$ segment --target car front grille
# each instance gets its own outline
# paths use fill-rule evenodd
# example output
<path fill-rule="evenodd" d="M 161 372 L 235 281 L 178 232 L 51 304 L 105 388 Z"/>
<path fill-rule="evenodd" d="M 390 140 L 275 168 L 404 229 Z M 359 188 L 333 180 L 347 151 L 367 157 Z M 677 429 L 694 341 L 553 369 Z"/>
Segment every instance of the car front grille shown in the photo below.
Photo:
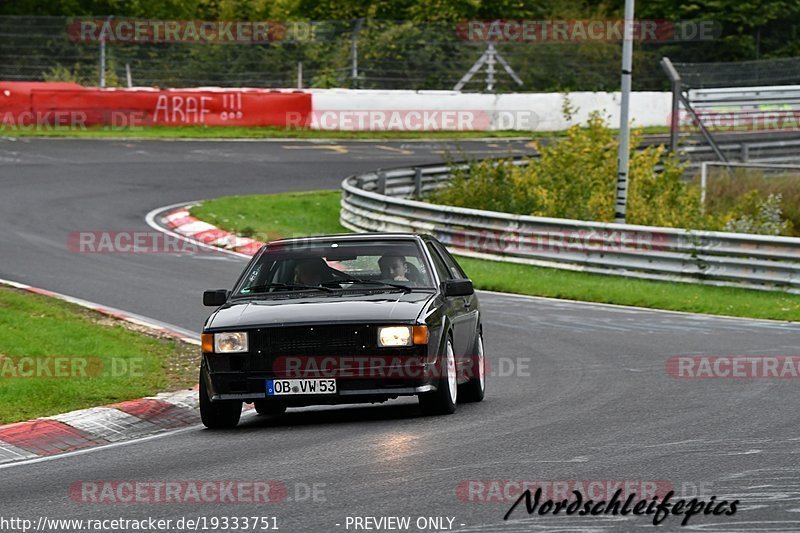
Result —
<path fill-rule="evenodd" d="M 371 325 L 337 325 L 333 326 L 323 325 L 321 326 L 301 326 L 262 328 L 250 332 L 249 338 L 251 354 L 263 356 L 281 356 L 296 355 L 305 356 L 328 355 L 355 355 L 369 353 L 374 353 L 377 346 L 377 326 Z"/>

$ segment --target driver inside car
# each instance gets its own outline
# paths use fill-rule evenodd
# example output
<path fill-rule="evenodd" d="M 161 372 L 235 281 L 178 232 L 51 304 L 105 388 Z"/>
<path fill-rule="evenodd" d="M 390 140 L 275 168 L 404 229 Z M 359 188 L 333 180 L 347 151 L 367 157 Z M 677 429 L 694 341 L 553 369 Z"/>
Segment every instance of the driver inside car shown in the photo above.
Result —
<path fill-rule="evenodd" d="M 333 277 L 330 273 L 330 269 L 322 258 L 312 258 L 298 261 L 295 267 L 295 271 L 294 282 L 298 284 L 305 285 L 316 286 L 326 282 L 332 281 Z"/>

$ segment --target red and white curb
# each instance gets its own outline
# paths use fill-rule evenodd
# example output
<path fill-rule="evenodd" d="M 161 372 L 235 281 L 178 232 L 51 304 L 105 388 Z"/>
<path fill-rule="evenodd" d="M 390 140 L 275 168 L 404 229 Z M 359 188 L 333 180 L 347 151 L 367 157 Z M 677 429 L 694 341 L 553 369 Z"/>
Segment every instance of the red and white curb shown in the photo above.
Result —
<path fill-rule="evenodd" d="M 201 244 L 239 253 L 245 256 L 252 256 L 262 247 L 264 243 L 251 238 L 241 237 L 231 232 L 219 228 L 206 222 L 202 221 L 191 215 L 189 210 L 193 205 L 189 205 L 169 210 L 165 214 L 160 216 L 160 221 L 166 228 L 179 235 Z"/>
<path fill-rule="evenodd" d="M 106 406 L 78 410 L 54 416 L 0 426 L 0 464 L 37 458 L 146 437 L 171 430 L 193 426 L 199 424 L 198 393 L 195 389 L 164 393 L 151 397 L 121 402 Z"/>
<path fill-rule="evenodd" d="M 199 423 L 198 393 L 196 388 L 164 393 L 151 397 L 120 402 L 115 404 L 78 410 L 58 415 L 0 426 L 0 464 L 32 459 L 130 440 L 137 439 L 176 429 L 193 426 Z M 0 284 L 62 300 L 123 320 L 136 324 L 191 344 L 200 345 L 197 334 L 150 319 L 80 299 L 13 281 L 0 279 Z"/>

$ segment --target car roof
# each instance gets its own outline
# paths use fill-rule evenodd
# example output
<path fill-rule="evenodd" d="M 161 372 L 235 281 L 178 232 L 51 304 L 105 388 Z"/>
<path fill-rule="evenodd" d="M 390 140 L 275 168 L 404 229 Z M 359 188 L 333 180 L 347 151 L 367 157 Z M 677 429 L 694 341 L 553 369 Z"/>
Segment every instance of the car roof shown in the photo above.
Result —
<path fill-rule="evenodd" d="M 416 240 L 430 238 L 429 235 L 413 233 L 389 233 L 391 232 L 377 233 L 370 232 L 368 233 L 357 233 L 335 234 L 308 236 L 294 238 L 282 239 L 272 241 L 267 244 L 285 243 L 315 241 L 315 240 L 322 241 L 335 239 L 338 240 L 372 240 L 376 241 L 385 240 L 407 240 L 411 239 Z"/>

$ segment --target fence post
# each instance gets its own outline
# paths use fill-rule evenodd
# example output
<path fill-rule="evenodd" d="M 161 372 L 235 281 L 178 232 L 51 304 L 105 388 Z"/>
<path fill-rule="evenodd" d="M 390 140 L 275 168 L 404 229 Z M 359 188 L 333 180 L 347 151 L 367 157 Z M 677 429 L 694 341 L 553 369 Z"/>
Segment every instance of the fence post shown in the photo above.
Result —
<path fill-rule="evenodd" d="M 106 85 L 105 75 L 106 63 L 106 47 L 105 38 L 101 37 L 100 41 L 99 74 L 99 86 L 102 90 Z"/>
<path fill-rule="evenodd" d="M 364 17 L 357 19 L 353 31 L 351 43 L 351 88 L 358 88 L 358 36 L 364 22 Z"/>
<path fill-rule="evenodd" d="M 100 60 L 99 85 L 101 89 L 106 87 L 106 35 L 111 33 L 110 23 L 114 16 L 110 15 L 106 20 L 106 25 L 108 25 L 108 32 L 106 27 L 101 28 L 100 39 L 100 55 L 99 62 Z"/>
<path fill-rule="evenodd" d="M 418 200 L 422 197 L 422 169 L 419 167 L 415 167 L 414 186 L 414 197 Z"/>

